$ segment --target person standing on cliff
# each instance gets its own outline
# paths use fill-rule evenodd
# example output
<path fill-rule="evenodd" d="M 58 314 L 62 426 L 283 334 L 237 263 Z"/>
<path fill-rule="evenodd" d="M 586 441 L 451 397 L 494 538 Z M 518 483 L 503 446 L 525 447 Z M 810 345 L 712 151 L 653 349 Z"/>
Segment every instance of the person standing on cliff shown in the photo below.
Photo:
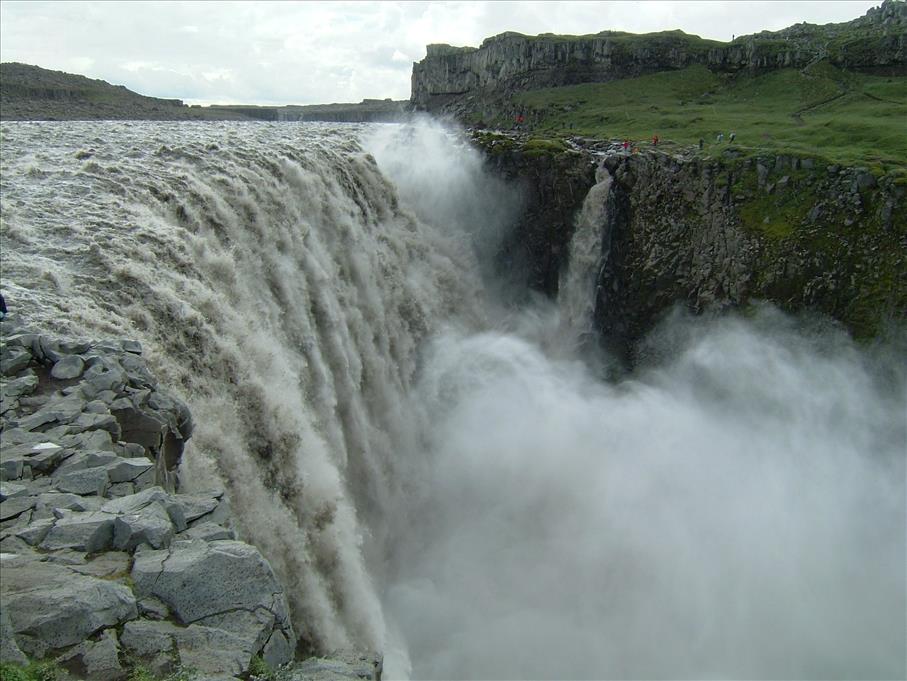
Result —
<path fill-rule="evenodd" d="M 622 144 L 622 147 L 625 152 L 629 149 L 630 144 L 628 140 L 626 139 L 625 138 Z"/>
<path fill-rule="evenodd" d="M 700 137 L 698 142 L 699 150 L 702 150 L 704 146 L 704 142 L 703 138 Z"/>
<path fill-rule="evenodd" d="M 657 146 L 659 139 L 657 134 L 655 134 L 654 136 L 653 134 L 652 142 L 653 146 Z"/>

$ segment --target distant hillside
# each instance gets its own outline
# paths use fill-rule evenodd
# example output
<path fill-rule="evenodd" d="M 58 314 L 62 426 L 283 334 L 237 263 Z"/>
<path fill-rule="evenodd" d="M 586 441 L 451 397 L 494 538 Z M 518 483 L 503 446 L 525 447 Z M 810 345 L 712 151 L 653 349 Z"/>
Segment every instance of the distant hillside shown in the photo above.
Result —
<path fill-rule="evenodd" d="M 178 99 L 162 99 L 140 95 L 122 86 L 111 85 L 105 81 L 19 63 L 0 63 L 0 117 L 4 120 L 193 120 L 220 119 L 247 120 L 247 116 L 231 111 L 211 111 L 201 107 L 188 107 Z"/>
<path fill-rule="evenodd" d="M 907 75 L 907 4 L 902 0 L 885 0 L 881 6 L 850 22 L 817 26 L 803 23 L 778 31 L 739 37 L 729 43 L 707 40 L 675 30 L 641 35 L 610 31 L 580 36 L 546 34 L 530 36 L 509 32 L 486 39 L 479 48 L 429 44 L 426 58 L 413 66 L 411 100 L 416 108 L 458 116 L 487 118 L 501 111 L 515 93 L 585 83 L 599 83 L 700 66 L 714 73 L 754 75 L 783 68 L 802 69 L 823 60 L 837 68 L 851 70 L 871 69 L 887 75 Z"/>
<path fill-rule="evenodd" d="M 367 99 L 362 102 L 297 106 L 259 106 L 238 104 L 207 106 L 187 106 L 179 99 L 161 99 L 137 94 L 120 85 L 112 85 L 104 81 L 19 63 L 1 63 L 0 68 L 0 120 L 231 120 L 359 122 L 400 120 L 409 114 L 409 101 Z"/>

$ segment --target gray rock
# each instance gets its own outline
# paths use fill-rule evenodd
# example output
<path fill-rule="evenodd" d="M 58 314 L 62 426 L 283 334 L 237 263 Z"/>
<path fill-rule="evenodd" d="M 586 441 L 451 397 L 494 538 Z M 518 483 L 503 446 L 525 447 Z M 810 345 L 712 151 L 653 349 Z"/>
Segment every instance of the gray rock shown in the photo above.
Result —
<path fill-rule="evenodd" d="M 102 497 L 108 486 L 109 482 L 106 470 L 102 468 L 93 468 L 74 471 L 54 478 L 55 487 L 60 491 L 84 495 L 95 494 Z"/>
<path fill-rule="evenodd" d="M 180 539 L 197 539 L 206 541 L 227 540 L 232 540 L 236 539 L 235 533 L 232 529 L 228 529 L 214 523 L 209 522 L 205 522 L 194 526 L 183 532 L 179 536 Z"/>
<path fill-rule="evenodd" d="M 26 368 L 33 357 L 30 351 L 20 347 L 9 347 L 9 341 L 7 341 L 7 346 L 0 350 L 0 374 L 7 376 L 13 376 Z"/>
<path fill-rule="evenodd" d="M 152 620 L 164 620 L 170 617 L 170 611 L 164 603 L 156 598 L 151 596 L 138 600 L 137 604 L 140 614 L 145 617 Z"/>
<path fill-rule="evenodd" d="M 29 468 L 36 472 L 43 474 L 48 474 L 55 470 L 60 463 L 71 456 L 72 450 L 65 449 L 52 443 L 43 443 L 46 445 L 53 445 L 41 448 L 28 454 L 26 462 Z M 35 447 L 43 447 L 40 444 Z"/>
<path fill-rule="evenodd" d="M 159 415 L 136 408 L 131 403 L 123 404 L 119 400 L 110 406 L 111 412 L 117 419 L 121 427 L 122 432 L 121 439 L 130 442 L 140 444 L 145 448 L 146 452 L 159 451 L 162 445 L 168 429 L 167 421 Z"/>
<path fill-rule="evenodd" d="M 56 521 L 53 517 L 34 520 L 25 527 L 15 532 L 15 535 L 31 546 L 36 546 L 43 540 Z"/>
<path fill-rule="evenodd" d="M 98 681 L 118 681 L 125 678 L 127 673 L 119 661 L 119 647 L 115 630 L 109 629 L 103 631 L 97 642 L 87 641 L 69 652 L 59 659 L 63 667 L 69 667 L 68 662 L 77 664 L 76 669 L 83 670 L 86 678 Z"/>
<path fill-rule="evenodd" d="M 145 448 L 140 444 L 129 442 L 120 442 L 118 444 L 121 449 L 120 454 L 125 458 L 137 458 L 145 455 Z"/>
<path fill-rule="evenodd" d="M 138 616 L 135 601 L 130 589 L 120 584 L 77 574 L 62 566 L 38 562 L 29 561 L 3 566 L 2 609 L 7 612 L 21 648 L 24 640 L 32 641 L 31 650 L 45 646 L 52 649 L 58 649 L 77 644 L 102 629 L 117 626 Z"/>
<path fill-rule="evenodd" d="M 217 508 L 219 504 L 218 500 L 209 496 L 197 495 L 185 495 L 181 494 L 174 497 L 174 501 L 179 505 L 182 511 L 186 522 L 189 523 L 209 514 Z"/>
<path fill-rule="evenodd" d="M 52 377 L 61 380 L 66 380 L 78 378 L 82 373 L 84 369 L 84 362 L 78 355 L 70 355 L 62 358 L 54 364 L 51 374 Z"/>
<path fill-rule="evenodd" d="M 11 480 L 18 480 L 22 478 L 25 459 L 23 456 L 4 456 L 0 453 L 0 480 L 6 481 Z"/>
<path fill-rule="evenodd" d="M 28 659 L 20 649 L 15 639 L 14 633 L 7 609 L 0 609 L 0 661 L 20 665 L 27 665 Z"/>
<path fill-rule="evenodd" d="M 65 447 L 77 450 L 114 451 L 115 447 L 110 433 L 105 430 L 94 430 L 64 436 L 60 440 L 60 444 Z"/>
<path fill-rule="evenodd" d="M 107 466 L 107 472 L 109 479 L 112 483 L 131 482 L 144 473 L 153 467 L 153 463 L 145 457 L 137 457 L 135 458 L 120 458 Z"/>
<path fill-rule="evenodd" d="M 46 559 L 50 563 L 66 566 L 71 568 L 83 565 L 87 562 L 86 553 L 69 549 L 63 549 L 49 554 Z"/>
<path fill-rule="evenodd" d="M 164 653 L 170 653 L 174 647 L 174 637 L 180 632 L 180 628 L 170 622 L 158 621 L 136 620 L 125 623 L 120 640 L 123 647 L 138 657 L 148 659 Z"/>
<path fill-rule="evenodd" d="M 113 499 L 132 495 L 136 493 L 135 486 L 130 482 L 124 482 L 120 483 L 111 484 L 106 493 L 106 497 Z"/>
<path fill-rule="evenodd" d="M 115 516 L 100 511 L 85 513 L 69 513 L 55 523 L 39 546 L 45 550 L 56 550 L 69 548 L 90 553 L 95 553 L 108 549 L 111 545 L 113 538 L 113 528 Z"/>
<path fill-rule="evenodd" d="M 289 641 L 282 630 L 275 629 L 261 651 L 261 655 L 264 661 L 270 668 L 274 669 L 294 659 L 294 646 L 295 642 Z"/>
<path fill-rule="evenodd" d="M 103 430 L 110 433 L 113 440 L 118 440 L 121 435 L 121 430 L 118 421 L 112 414 L 106 413 L 102 414 L 96 413 L 81 413 L 70 425 L 70 432 L 75 433 L 79 433 L 87 431 Z"/>
<path fill-rule="evenodd" d="M 18 497 L 8 499 L 0 503 L 0 521 L 9 520 L 33 508 L 37 501 L 36 497 L 29 496 L 27 497 Z"/>
<path fill-rule="evenodd" d="M 47 510 L 57 517 L 62 517 L 63 513 L 54 513 L 54 511 L 66 510 L 71 511 L 95 511 L 100 510 L 101 502 L 97 497 L 87 497 L 70 493 L 52 492 L 48 492 L 39 495 L 36 509 L 43 511 Z"/>
<path fill-rule="evenodd" d="M 153 467 L 136 478 L 133 482 L 136 492 L 142 491 L 154 487 L 159 486 L 159 483 L 156 468 Z"/>
<path fill-rule="evenodd" d="M 118 551 L 107 551 L 93 557 L 89 560 L 84 560 L 70 568 L 74 571 L 86 575 L 105 579 L 125 577 L 129 572 L 130 556 L 126 553 Z"/>
<path fill-rule="evenodd" d="M 85 400 L 75 394 L 52 400 L 33 414 L 19 421 L 19 427 L 28 430 L 33 430 L 49 423 L 55 423 L 68 424 L 82 414 L 85 404 Z"/>
<path fill-rule="evenodd" d="M 148 506 L 157 503 L 168 505 L 172 503 L 171 496 L 159 487 L 153 487 L 135 494 L 110 501 L 104 504 L 101 509 L 107 513 L 118 514 L 138 513 Z"/>
<path fill-rule="evenodd" d="M 350 679 L 365 679 L 376 681 L 380 680 L 383 669 L 383 659 L 379 654 L 351 651 L 336 651 L 327 658 L 310 658 L 295 665 L 288 672 L 287 677 L 288 681 L 344 681 Z"/>
<path fill-rule="evenodd" d="M 0 502 L 5 501 L 6 499 L 26 496 L 29 494 L 30 488 L 26 485 L 10 482 L 0 483 Z"/>
<path fill-rule="evenodd" d="M 6 397 L 18 397 L 28 395 L 33 393 L 38 384 L 38 376 L 31 371 L 28 375 L 5 382 L 2 387 L 2 394 Z"/>
<path fill-rule="evenodd" d="M 254 652 L 250 650 L 248 641 L 232 633 L 218 629 L 193 624 L 180 632 L 176 637 L 180 660 L 182 666 L 198 670 L 201 674 L 211 675 L 225 674 L 231 676 L 238 676 L 247 672 Z"/>
<path fill-rule="evenodd" d="M 89 384 L 96 394 L 106 390 L 111 390 L 115 392 L 121 392 L 127 383 L 127 375 L 113 358 L 106 357 L 97 359 L 93 364 L 89 359 L 89 366 L 83 374 L 83 381 Z"/>
<path fill-rule="evenodd" d="M 270 609 L 281 621 L 287 618 L 285 599 L 271 568 L 256 548 L 239 541 L 191 542 L 175 542 L 168 551 L 147 551 L 137 555 L 133 567 L 132 574 L 138 596 L 154 595 L 167 604 L 182 623 L 188 624 L 203 618 L 233 610 L 254 610 L 260 607 Z"/>
<path fill-rule="evenodd" d="M 116 549 L 133 552 L 138 545 L 145 543 L 155 549 L 167 548 L 174 534 L 174 527 L 165 508 L 162 504 L 157 503 L 144 508 L 140 513 L 118 515 L 114 524 L 113 545 Z"/>
<path fill-rule="evenodd" d="M 114 453 L 107 451 L 97 451 L 84 450 L 76 452 L 57 468 L 55 472 L 55 478 L 73 472 L 93 468 L 104 467 L 112 463 L 118 462 L 121 458 Z"/>

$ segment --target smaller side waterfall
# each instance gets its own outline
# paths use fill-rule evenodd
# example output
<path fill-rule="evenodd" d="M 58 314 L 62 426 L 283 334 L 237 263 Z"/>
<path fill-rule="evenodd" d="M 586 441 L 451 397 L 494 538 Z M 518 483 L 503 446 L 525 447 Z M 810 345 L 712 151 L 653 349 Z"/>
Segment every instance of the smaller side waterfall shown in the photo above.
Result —
<path fill-rule="evenodd" d="M 610 254 L 611 239 L 608 209 L 613 179 L 603 164 L 596 170 L 596 183 L 588 193 L 576 221 L 576 226 L 570 245 L 568 269 L 561 276 L 558 295 L 559 323 L 558 339 L 569 353 L 585 344 L 594 334 L 594 313 L 597 299 L 596 290 L 601 274 Z"/>

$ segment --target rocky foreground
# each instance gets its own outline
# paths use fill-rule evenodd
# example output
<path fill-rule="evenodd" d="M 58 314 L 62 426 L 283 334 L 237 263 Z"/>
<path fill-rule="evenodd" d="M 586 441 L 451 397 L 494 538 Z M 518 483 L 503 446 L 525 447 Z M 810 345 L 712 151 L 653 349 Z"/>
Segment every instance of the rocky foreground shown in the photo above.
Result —
<path fill-rule="evenodd" d="M 283 588 L 258 548 L 237 539 L 229 506 L 222 489 L 180 494 L 176 474 L 186 440 L 192 435 L 192 418 L 186 405 L 159 387 L 142 359 L 140 345 L 134 341 L 96 342 L 57 339 L 22 328 L 13 318 L 0 322 L 0 563 L 0 661 L 22 665 L 31 660 L 53 660 L 75 678 L 116 681 L 142 668 L 161 678 L 176 671 L 192 672 L 197 679 L 249 678 L 251 671 L 283 679 L 381 679 L 381 656 L 349 651 L 286 666 L 293 661 L 296 641 Z"/>

